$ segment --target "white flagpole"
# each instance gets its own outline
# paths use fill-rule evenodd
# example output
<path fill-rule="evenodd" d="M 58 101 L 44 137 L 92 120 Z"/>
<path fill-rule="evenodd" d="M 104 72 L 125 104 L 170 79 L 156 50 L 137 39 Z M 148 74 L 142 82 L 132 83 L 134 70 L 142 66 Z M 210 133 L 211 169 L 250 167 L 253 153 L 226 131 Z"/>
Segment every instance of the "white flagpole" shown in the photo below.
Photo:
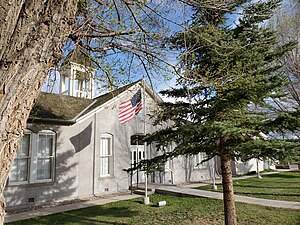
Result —
<path fill-rule="evenodd" d="M 145 86 L 145 79 L 143 75 L 143 100 L 144 116 L 144 135 L 146 135 L 146 97 L 145 93 L 146 95 Z M 145 191 L 144 204 L 150 204 L 149 199 L 147 191 L 148 187 L 147 180 L 147 170 L 145 170 Z M 146 142 L 144 142 L 144 146 L 145 160 L 147 160 L 147 155 Z"/>

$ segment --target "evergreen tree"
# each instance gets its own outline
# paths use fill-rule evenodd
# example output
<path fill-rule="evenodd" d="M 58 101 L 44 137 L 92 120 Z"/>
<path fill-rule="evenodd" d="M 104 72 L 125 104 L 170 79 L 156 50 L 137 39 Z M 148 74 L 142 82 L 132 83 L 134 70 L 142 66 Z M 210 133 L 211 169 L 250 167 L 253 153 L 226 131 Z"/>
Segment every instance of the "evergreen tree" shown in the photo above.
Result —
<path fill-rule="evenodd" d="M 221 161 L 225 220 L 225 224 L 236 224 L 236 217 L 232 179 L 231 160 L 236 159 L 247 160 L 253 158 L 277 158 L 296 148 L 297 144 L 291 141 L 274 138 L 265 138 L 263 134 L 272 134 L 289 130 L 294 131 L 299 127 L 298 112 L 278 111 L 274 110 L 272 98 L 281 98 L 281 88 L 285 80 L 277 71 L 282 66 L 278 59 L 294 46 L 293 42 L 278 47 L 274 32 L 260 25 L 271 17 L 274 10 L 280 2 L 271 0 L 252 3 L 245 1 L 227 1 L 228 4 L 224 5 L 224 1 L 215 1 L 215 5 L 208 8 L 196 8 L 189 29 L 171 38 L 171 46 L 182 51 L 180 58 L 183 74 L 178 80 L 180 87 L 161 92 L 166 95 L 177 99 L 177 103 L 164 103 L 157 117 L 157 124 L 170 119 L 173 124 L 161 131 L 148 135 L 147 139 L 148 143 L 155 141 L 159 146 L 163 146 L 170 142 L 174 142 L 177 144 L 174 150 L 149 161 L 148 168 L 164 160 L 181 155 L 192 155 L 204 151 L 207 155 L 207 160 L 219 155 Z M 237 23 L 233 25 L 227 20 L 237 12 L 241 13 Z"/>

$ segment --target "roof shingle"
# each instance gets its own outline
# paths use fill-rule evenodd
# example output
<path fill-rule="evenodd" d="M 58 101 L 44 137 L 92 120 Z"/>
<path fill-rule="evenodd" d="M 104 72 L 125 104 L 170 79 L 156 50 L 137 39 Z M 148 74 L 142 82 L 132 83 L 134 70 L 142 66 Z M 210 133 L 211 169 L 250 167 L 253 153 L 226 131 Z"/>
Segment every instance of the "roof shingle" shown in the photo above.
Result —
<path fill-rule="evenodd" d="M 32 121 L 41 119 L 44 121 L 51 120 L 53 123 L 53 120 L 70 121 L 74 119 L 78 116 L 84 115 L 115 97 L 140 81 L 135 82 L 120 88 L 113 91 L 100 96 L 94 99 L 79 98 L 60 94 L 46 93 L 44 92 L 40 93 L 30 114 L 30 120 Z"/>

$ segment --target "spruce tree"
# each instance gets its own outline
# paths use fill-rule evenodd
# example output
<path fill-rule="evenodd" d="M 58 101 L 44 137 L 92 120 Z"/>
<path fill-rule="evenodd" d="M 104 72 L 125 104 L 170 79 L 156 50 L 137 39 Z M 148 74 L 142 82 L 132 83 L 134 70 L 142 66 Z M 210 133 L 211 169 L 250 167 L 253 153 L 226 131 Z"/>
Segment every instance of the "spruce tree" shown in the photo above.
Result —
<path fill-rule="evenodd" d="M 170 119 L 172 123 L 165 129 L 149 135 L 147 139 L 148 143 L 155 141 L 159 146 L 163 146 L 170 142 L 174 142 L 177 144 L 174 150 L 149 161 L 147 166 L 181 155 L 192 155 L 205 151 L 208 160 L 217 155 L 221 160 L 224 203 L 225 224 L 236 224 L 236 217 L 231 168 L 231 160 L 239 159 L 246 160 L 253 158 L 275 158 L 280 157 L 297 147 L 297 143 L 292 141 L 279 139 L 275 137 L 267 138 L 263 134 L 274 134 L 288 130 L 295 131 L 299 126 L 298 111 L 278 111 L 274 105 L 272 99 L 282 97 L 282 86 L 285 80 L 277 71 L 282 66 L 278 59 L 293 47 L 293 42 L 278 47 L 274 32 L 262 25 L 263 22 L 271 17 L 274 10 L 280 2 L 271 0 L 251 3 L 247 1 L 227 1 L 215 1 L 215 5 L 208 8 L 196 8 L 188 29 L 175 35 L 171 39 L 171 46 L 182 51 L 180 58 L 182 75 L 178 80 L 179 87 L 164 91 L 163 94 L 177 99 L 176 103 L 164 103 L 157 115 L 157 124 Z M 238 11 L 241 15 L 235 25 L 227 20 Z"/>

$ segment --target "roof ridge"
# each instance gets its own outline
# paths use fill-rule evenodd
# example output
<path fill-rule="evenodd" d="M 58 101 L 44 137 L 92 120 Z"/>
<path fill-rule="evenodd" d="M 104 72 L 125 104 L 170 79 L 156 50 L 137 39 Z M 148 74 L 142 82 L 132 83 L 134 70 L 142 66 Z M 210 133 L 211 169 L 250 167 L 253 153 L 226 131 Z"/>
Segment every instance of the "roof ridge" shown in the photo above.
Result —
<path fill-rule="evenodd" d="M 96 99 L 101 97 L 105 95 L 111 94 L 115 94 L 114 93 L 119 91 L 122 90 L 121 92 L 117 94 L 117 95 L 123 92 L 127 89 L 141 81 L 141 79 L 140 79 L 136 81 L 126 85 L 118 88 L 114 90 L 108 92 L 98 96 L 93 99 L 97 100 Z"/>
<path fill-rule="evenodd" d="M 30 113 L 30 117 L 31 121 L 43 120 L 43 122 L 47 122 L 47 120 L 54 122 L 55 121 L 63 121 L 70 122 L 78 118 L 87 114 L 118 96 L 135 85 L 137 85 L 141 80 L 136 81 L 119 88 L 104 94 L 92 99 L 80 98 L 72 96 L 55 93 L 41 92 L 41 93 L 36 101 L 34 106 Z"/>
<path fill-rule="evenodd" d="M 129 84 L 114 90 L 110 92 L 108 92 L 93 99 L 95 102 L 94 103 L 90 105 L 90 107 L 81 114 L 81 116 L 87 114 L 95 109 L 100 106 L 104 104 L 110 100 L 114 98 L 120 94 L 124 92 L 133 86 L 137 84 L 140 80 L 133 82 Z"/>

